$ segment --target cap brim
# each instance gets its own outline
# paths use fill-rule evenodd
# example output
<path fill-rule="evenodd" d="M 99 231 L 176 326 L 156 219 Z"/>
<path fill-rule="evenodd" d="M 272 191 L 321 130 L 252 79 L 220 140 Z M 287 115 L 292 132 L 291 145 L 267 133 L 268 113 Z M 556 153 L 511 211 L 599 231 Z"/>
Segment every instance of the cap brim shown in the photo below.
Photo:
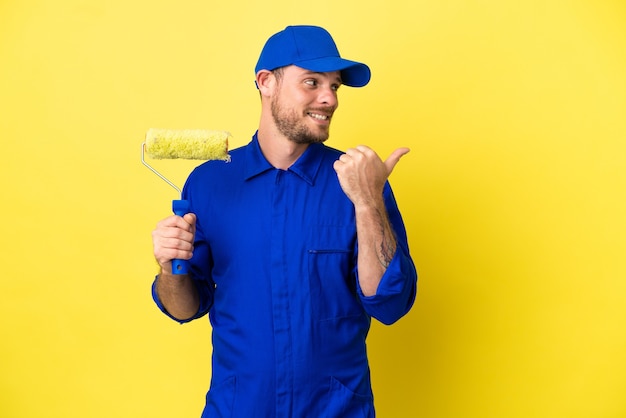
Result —
<path fill-rule="evenodd" d="M 348 60 L 338 57 L 327 57 L 323 58 L 293 63 L 295 65 L 310 71 L 319 72 L 326 72 L 341 71 L 342 83 L 351 87 L 363 87 L 369 83 L 371 76 L 371 72 L 368 66 L 362 63 Z"/>

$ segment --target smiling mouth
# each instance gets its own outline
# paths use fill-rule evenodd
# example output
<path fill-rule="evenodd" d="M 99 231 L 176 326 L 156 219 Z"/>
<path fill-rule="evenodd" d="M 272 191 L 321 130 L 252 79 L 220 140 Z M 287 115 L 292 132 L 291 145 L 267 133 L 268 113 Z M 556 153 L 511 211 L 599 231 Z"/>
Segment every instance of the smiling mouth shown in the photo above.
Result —
<path fill-rule="evenodd" d="M 326 121 L 330 120 L 330 117 L 331 116 L 318 113 L 309 112 L 306 114 L 312 118 L 321 121 Z"/>

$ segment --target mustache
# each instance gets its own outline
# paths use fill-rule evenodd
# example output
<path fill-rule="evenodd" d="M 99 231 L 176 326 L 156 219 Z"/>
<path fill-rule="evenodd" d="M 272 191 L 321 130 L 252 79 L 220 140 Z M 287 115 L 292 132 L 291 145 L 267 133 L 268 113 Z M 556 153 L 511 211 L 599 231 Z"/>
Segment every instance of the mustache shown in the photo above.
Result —
<path fill-rule="evenodd" d="M 322 106 L 324 107 L 319 107 L 309 108 L 305 111 L 309 112 L 313 112 L 331 115 L 334 113 L 337 107 L 335 106 Z"/>

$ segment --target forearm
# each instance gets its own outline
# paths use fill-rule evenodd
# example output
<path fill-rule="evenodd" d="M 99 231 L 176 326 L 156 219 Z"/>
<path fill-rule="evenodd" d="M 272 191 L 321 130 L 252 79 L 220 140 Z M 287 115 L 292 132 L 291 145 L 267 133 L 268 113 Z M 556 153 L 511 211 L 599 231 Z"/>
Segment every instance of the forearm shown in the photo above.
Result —
<path fill-rule="evenodd" d="M 198 311 L 200 303 L 198 291 L 193 281 L 189 275 L 173 275 L 169 273 L 161 271 L 156 282 L 156 291 L 160 301 L 169 314 L 180 320 L 185 320 L 194 316 Z"/>
<path fill-rule="evenodd" d="M 384 203 L 381 198 L 380 202 L 366 205 L 355 206 L 356 223 L 357 229 L 358 254 L 357 265 L 360 288 L 364 296 L 371 296 L 375 295 L 380 282 L 395 253 L 397 244 L 395 236 L 390 224 Z"/>
<path fill-rule="evenodd" d="M 361 291 L 366 296 L 372 296 L 376 294 L 380 282 L 395 254 L 397 245 L 396 238 L 391 226 L 383 198 L 383 191 L 388 177 L 401 156 L 409 152 L 409 148 L 398 148 L 383 162 L 374 151 L 363 145 L 347 150 L 333 165 L 343 191 L 353 203 L 355 208 L 358 250 L 357 269 Z"/>

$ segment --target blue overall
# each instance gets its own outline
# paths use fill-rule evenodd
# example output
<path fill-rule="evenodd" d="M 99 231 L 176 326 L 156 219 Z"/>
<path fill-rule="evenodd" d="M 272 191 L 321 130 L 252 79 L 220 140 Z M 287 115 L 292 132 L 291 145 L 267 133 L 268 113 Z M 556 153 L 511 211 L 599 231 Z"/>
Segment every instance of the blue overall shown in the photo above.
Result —
<path fill-rule="evenodd" d="M 396 252 L 374 296 L 364 297 L 359 287 L 356 264 L 358 254 L 354 206 L 341 189 L 333 165 L 342 153 L 322 144 L 312 144 L 289 170 L 276 169 L 263 157 L 256 134 L 248 145 L 231 151 L 232 162 L 209 161 L 196 168 L 189 177 L 183 192 L 197 218 L 196 239 L 190 272 L 199 291 L 202 304 L 194 320 L 208 314 L 212 328 L 212 377 L 202 417 L 332 418 L 375 417 L 366 347 L 366 340 L 372 316 L 386 325 L 395 322 L 410 310 L 416 295 L 417 274 L 409 253 L 405 228 L 389 184 L 383 189 L 386 208 L 398 242 Z M 153 286 L 153 296 L 160 309 L 167 314 L 156 294 Z"/>

